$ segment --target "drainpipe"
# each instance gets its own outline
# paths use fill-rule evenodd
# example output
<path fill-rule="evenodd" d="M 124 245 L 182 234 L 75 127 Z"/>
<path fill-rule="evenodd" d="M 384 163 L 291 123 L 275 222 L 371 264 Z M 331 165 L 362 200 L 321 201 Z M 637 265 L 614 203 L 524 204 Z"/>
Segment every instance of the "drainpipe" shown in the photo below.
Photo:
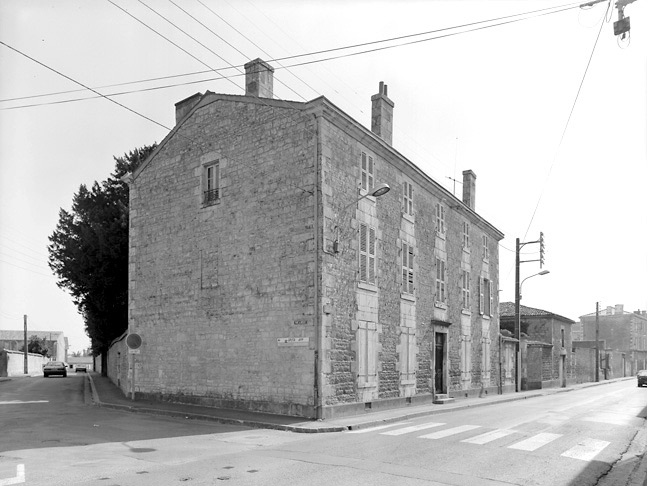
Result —
<path fill-rule="evenodd" d="M 314 308 L 315 330 L 316 335 L 315 342 L 315 374 L 314 393 L 316 420 L 323 420 L 323 338 L 322 334 L 323 328 L 320 307 L 319 276 L 319 253 L 320 249 L 319 228 L 320 224 L 319 219 L 319 201 L 318 196 L 319 192 L 320 174 L 321 136 L 321 128 L 320 115 L 313 114 L 315 119 L 316 135 L 314 169 L 314 230 Z"/>

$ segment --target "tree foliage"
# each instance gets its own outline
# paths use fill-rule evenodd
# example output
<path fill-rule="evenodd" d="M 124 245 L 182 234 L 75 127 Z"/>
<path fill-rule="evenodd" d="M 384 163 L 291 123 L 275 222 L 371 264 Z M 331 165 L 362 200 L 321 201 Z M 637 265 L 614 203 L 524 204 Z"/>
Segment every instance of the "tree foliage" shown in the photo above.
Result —
<path fill-rule="evenodd" d="M 121 335 L 128 328 L 128 227 L 129 219 L 128 208 L 129 200 L 127 184 L 120 179 L 134 170 L 149 156 L 157 144 L 153 144 L 136 149 L 121 157 L 114 157 L 116 164 L 114 172 L 102 183 L 95 182 L 90 188 L 83 184 L 73 198 L 71 211 L 60 209 L 57 227 L 49 238 L 49 266 L 58 278 L 57 285 L 70 293 L 84 319 L 86 332 L 90 338 L 92 349 L 95 354 L 103 353 L 113 339 Z"/>
<path fill-rule="evenodd" d="M 33 335 L 29 337 L 27 344 L 28 353 L 39 354 L 43 356 L 49 357 L 51 356 L 49 347 L 45 338 L 41 339 L 36 335 Z M 18 350 L 24 351 L 24 345 Z"/>

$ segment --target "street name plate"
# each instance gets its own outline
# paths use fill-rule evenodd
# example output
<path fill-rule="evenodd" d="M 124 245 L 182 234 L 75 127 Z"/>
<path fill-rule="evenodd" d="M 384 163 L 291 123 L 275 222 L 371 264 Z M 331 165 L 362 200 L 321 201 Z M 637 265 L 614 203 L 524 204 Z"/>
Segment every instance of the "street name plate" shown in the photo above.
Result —
<path fill-rule="evenodd" d="M 309 337 L 302 337 L 292 338 L 288 337 L 286 338 L 277 338 L 278 346 L 309 346 Z"/>
<path fill-rule="evenodd" d="M 129 348 L 128 351 L 129 354 L 140 354 L 141 350 L 139 348 L 135 349 L 133 349 Z"/>

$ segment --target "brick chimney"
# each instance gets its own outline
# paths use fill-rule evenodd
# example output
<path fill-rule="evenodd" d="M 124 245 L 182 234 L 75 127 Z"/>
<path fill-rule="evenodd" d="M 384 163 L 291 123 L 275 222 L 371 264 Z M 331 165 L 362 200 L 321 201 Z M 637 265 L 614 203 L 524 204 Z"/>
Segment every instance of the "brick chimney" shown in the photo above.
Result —
<path fill-rule="evenodd" d="M 273 98 L 273 76 L 274 68 L 259 58 L 258 58 L 244 65 L 245 71 L 245 94 L 248 96 L 267 98 Z"/>
<path fill-rule="evenodd" d="M 392 145 L 393 117 L 393 113 L 394 103 L 388 97 L 388 86 L 381 82 L 379 84 L 379 92 L 371 97 L 372 105 L 372 110 L 371 131 L 377 135 L 390 145 Z"/>
<path fill-rule="evenodd" d="M 471 170 L 464 170 L 463 173 L 463 203 L 467 205 L 471 210 L 475 211 L 475 195 L 476 177 L 475 173 Z"/>

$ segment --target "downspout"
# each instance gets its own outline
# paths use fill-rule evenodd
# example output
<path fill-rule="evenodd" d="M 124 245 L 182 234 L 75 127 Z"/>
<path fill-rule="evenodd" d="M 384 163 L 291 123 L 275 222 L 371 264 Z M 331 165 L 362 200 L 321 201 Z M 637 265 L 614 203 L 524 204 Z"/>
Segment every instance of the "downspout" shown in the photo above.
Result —
<path fill-rule="evenodd" d="M 315 340 L 315 373 L 314 388 L 315 414 L 317 420 L 323 420 L 323 338 L 322 333 L 323 329 L 320 308 L 319 275 L 319 263 L 320 249 L 319 228 L 320 224 L 319 217 L 319 207 L 320 175 L 321 137 L 321 128 L 320 117 L 313 113 L 315 119 L 316 131 L 316 141 L 314 151 L 314 215 L 314 288 L 314 312 L 316 339 Z"/>

